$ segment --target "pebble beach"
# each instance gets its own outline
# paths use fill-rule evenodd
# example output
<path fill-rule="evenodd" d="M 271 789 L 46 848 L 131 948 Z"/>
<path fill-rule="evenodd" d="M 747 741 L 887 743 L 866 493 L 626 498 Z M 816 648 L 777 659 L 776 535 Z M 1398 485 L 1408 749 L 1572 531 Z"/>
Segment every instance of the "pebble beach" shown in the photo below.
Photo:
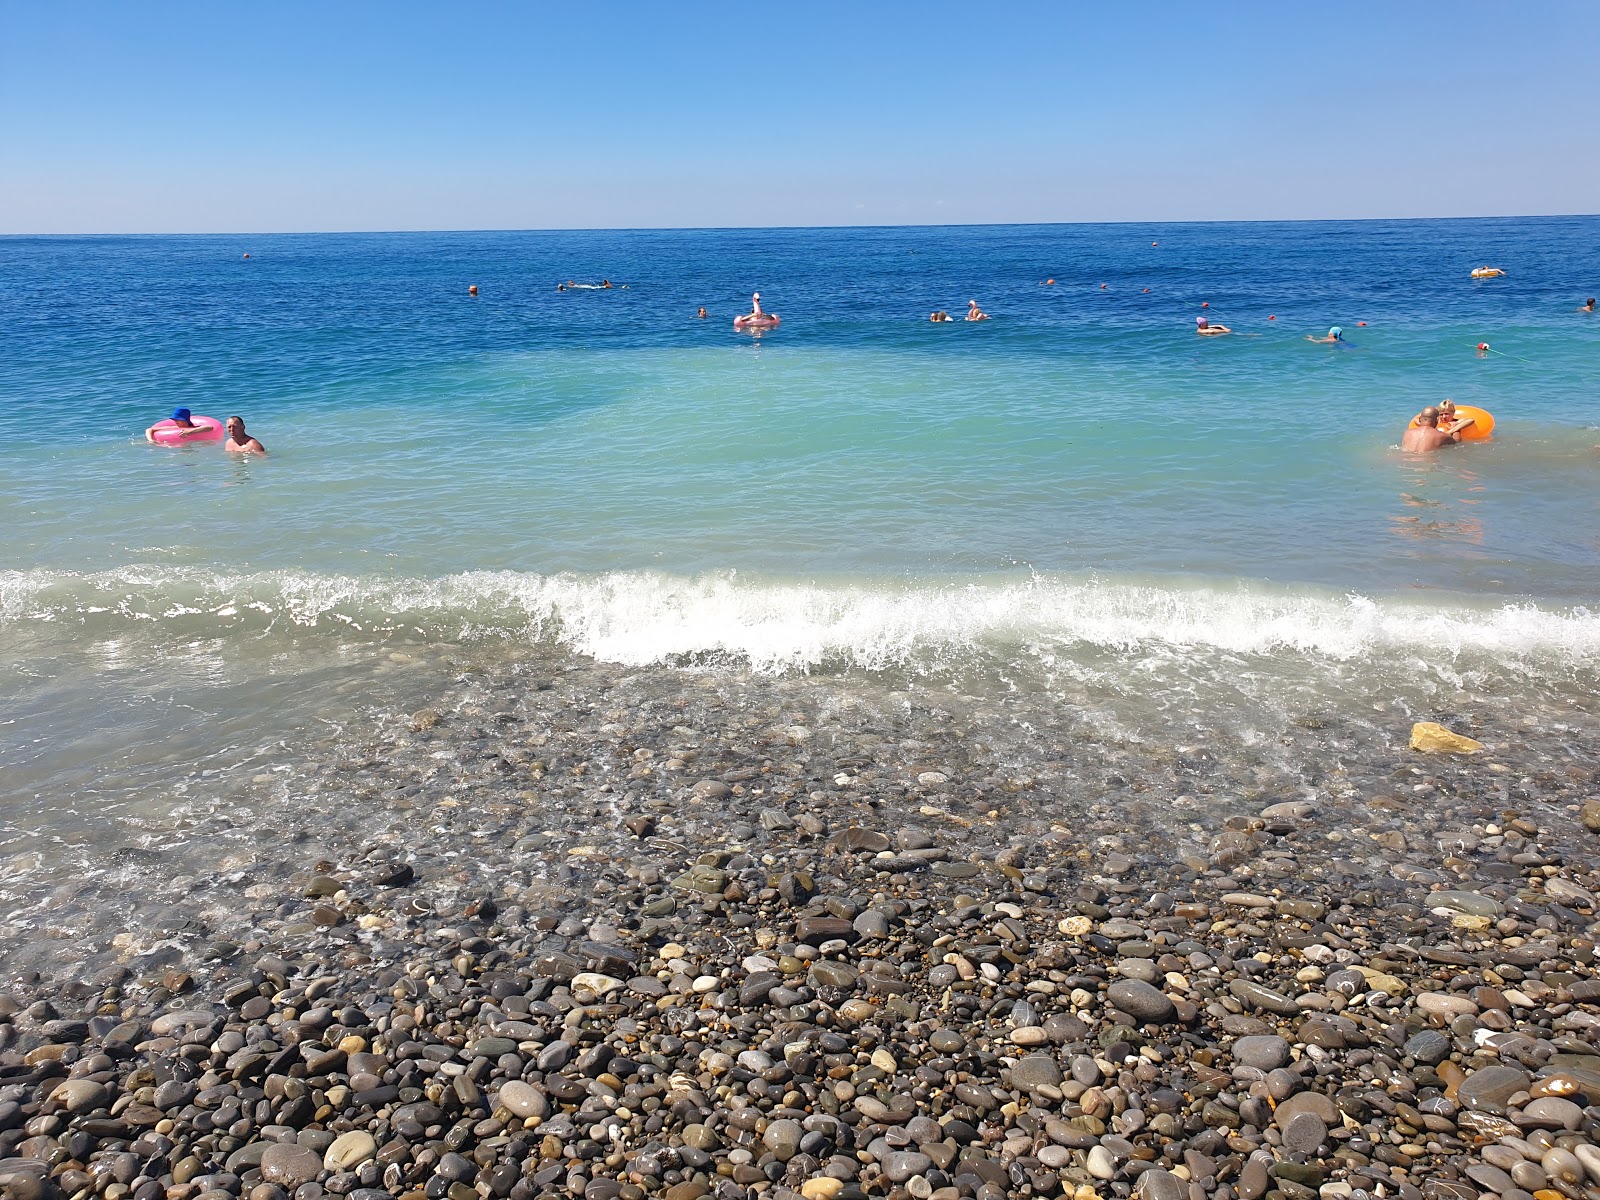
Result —
<path fill-rule="evenodd" d="M 1485 739 L 1472 755 L 1411 751 L 1404 722 L 1384 731 L 1308 718 L 1277 761 L 1243 743 L 1171 744 L 1099 735 L 1032 696 L 968 695 L 948 684 L 629 668 L 553 654 L 511 661 L 461 657 L 420 709 L 380 712 L 296 753 L 297 828 L 273 808 L 274 771 L 253 775 L 258 801 L 231 805 L 212 825 L 260 825 L 258 855 L 170 880 L 110 923 L 93 890 L 57 889 L 45 923 L 7 944 L 9 984 L 0 998 L 0 1182 L 14 1199 L 507 1199 L 975 1198 L 1584 1197 L 1600 1189 L 1600 980 L 1594 973 L 1598 764 L 1563 731 L 1485 711 L 1455 714 L 1456 729 Z"/>

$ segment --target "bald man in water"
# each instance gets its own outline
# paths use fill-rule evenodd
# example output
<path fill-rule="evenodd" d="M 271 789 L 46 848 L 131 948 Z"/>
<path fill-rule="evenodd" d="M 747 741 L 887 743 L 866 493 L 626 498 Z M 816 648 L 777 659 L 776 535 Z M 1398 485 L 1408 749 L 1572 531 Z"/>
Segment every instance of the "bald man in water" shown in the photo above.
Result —
<path fill-rule="evenodd" d="M 1407 429 L 1402 439 L 1401 447 L 1404 452 L 1423 453 L 1434 451 L 1460 442 L 1463 429 L 1473 424 L 1473 418 L 1468 418 L 1457 422 L 1448 433 L 1439 429 L 1439 409 L 1433 406 L 1423 408 L 1417 419 L 1417 426 Z"/>

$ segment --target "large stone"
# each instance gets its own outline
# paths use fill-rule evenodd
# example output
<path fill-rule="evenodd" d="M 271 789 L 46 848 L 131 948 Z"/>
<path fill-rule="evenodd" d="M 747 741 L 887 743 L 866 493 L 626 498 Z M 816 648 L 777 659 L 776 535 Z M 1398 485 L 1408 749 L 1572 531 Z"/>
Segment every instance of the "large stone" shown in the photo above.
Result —
<path fill-rule="evenodd" d="M 1290 1151 L 1309 1155 L 1314 1154 L 1327 1136 L 1328 1126 L 1317 1114 L 1308 1111 L 1299 1113 L 1281 1127 L 1284 1147 Z"/>
<path fill-rule="evenodd" d="M 794 1157 L 798 1150 L 804 1131 L 799 1121 L 788 1118 L 770 1122 L 765 1131 L 762 1138 L 763 1143 L 779 1161 L 785 1162 Z"/>
<path fill-rule="evenodd" d="M 314 1150 L 291 1143 L 274 1143 L 266 1148 L 261 1155 L 260 1166 L 262 1178 L 265 1182 L 278 1184 L 291 1191 L 306 1183 L 316 1181 L 323 1170 L 323 1159 Z"/>
<path fill-rule="evenodd" d="M 1531 1081 L 1528 1073 L 1513 1067 L 1498 1065 L 1482 1068 L 1473 1072 L 1460 1084 L 1457 1094 L 1458 1102 L 1465 1108 L 1504 1116 L 1507 1111 L 1507 1102 L 1515 1093 L 1526 1089 Z"/>
<path fill-rule="evenodd" d="M 1310 1091 L 1298 1093 L 1279 1103 L 1273 1113 L 1273 1122 L 1283 1131 L 1295 1117 L 1303 1113 L 1311 1113 L 1318 1117 L 1326 1126 L 1330 1126 L 1339 1120 L 1338 1110 L 1330 1097 L 1321 1093 Z"/>
<path fill-rule="evenodd" d="M 1232 1047 L 1232 1056 L 1237 1064 L 1269 1072 L 1285 1065 L 1290 1060 L 1290 1046 L 1286 1040 L 1276 1035 L 1252 1035 L 1239 1038 Z"/>
<path fill-rule="evenodd" d="M 377 1144 L 373 1136 L 364 1130 L 357 1129 L 346 1132 L 335 1138 L 324 1153 L 323 1164 L 328 1171 L 335 1173 L 353 1170 L 376 1156 Z"/>
<path fill-rule="evenodd" d="M 1029 1055 L 1019 1059 L 1010 1071 L 1012 1087 L 1030 1090 L 1043 1086 L 1058 1086 L 1063 1080 L 1061 1068 L 1055 1058 L 1046 1055 Z"/>
<path fill-rule="evenodd" d="M 1455 733 L 1435 722 L 1418 722 L 1413 725 L 1409 746 L 1416 751 L 1434 753 L 1451 753 L 1470 754 L 1482 749 L 1483 743 Z"/>
<path fill-rule="evenodd" d="M 525 1120 L 532 1117 L 544 1118 L 549 1115 L 550 1107 L 547 1098 L 538 1088 L 519 1080 L 513 1080 L 503 1086 L 497 1096 L 497 1103 L 515 1116 Z"/>
<path fill-rule="evenodd" d="M 1139 1178 L 1135 1193 L 1139 1200 L 1186 1200 L 1189 1195 L 1189 1185 L 1184 1179 L 1173 1173 L 1162 1168 L 1154 1168 L 1143 1173 Z"/>
<path fill-rule="evenodd" d="M 59 1084 L 51 1094 L 51 1098 L 72 1114 L 84 1114 L 106 1106 L 110 1098 L 110 1091 L 105 1085 L 89 1079 L 68 1079 Z"/>
<path fill-rule="evenodd" d="M 1171 1000 L 1151 984 L 1136 980 L 1122 979 L 1111 983 L 1106 996 L 1110 1004 L 1133 1017 L 1141 1023 L 1161 1024 L 1173 1021 L 1177 1017 L 1176 1009 Z"/>

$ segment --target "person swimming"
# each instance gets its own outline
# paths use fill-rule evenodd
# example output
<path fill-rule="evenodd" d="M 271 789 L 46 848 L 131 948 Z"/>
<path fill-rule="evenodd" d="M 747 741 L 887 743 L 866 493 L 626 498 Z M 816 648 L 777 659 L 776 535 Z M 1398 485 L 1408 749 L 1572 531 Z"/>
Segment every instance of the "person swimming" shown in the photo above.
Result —
<path fill-rule="evenodd" d="M 696 315 L 698 319 L 705 319 L 708 315 L 705 307 L 700 305 Z"/>
<path fill-rule="evenodd" d="M 1326 337 L 1317 337 L 1313 335 L 1308 335 L 1306 340 L 1320 344 L 1331 344 L 1343 342 L 1342 327 L 1336 325 L 1330 328 Z"/>
<path fill-rule="evenodd" d="M 1592 314 L 1596 312 L 1596 298 L 1590 296 L 1584 304 L 1579 307 L 1577 311 Z"/>
<path fill-rule="evenodd" d="M 211 432 L 211 427 L 193 423 L 191 410 L 186 407 L 179 407 L 174 410 L 170 418 L 172 425 L 167 427 L 176 437 L 183 439 Z M 152 442 L 156 441 L 153 435 L 157 429 L 162 427 L 162 423 L 158 422 L 145 430 L 146 439 Z"/>
<path fill-rule="evenodd" d="M 954 320 L 947 311 L 941 310 L 932 312 L 929 318 L 931 322 L 936 323 L 950 322 Z"/>
<path fill-rule="evenodd" d="M 1196 334 L 1204 336 L 1210 336 L 1228 334 L 1232 332 L 1231 328 L 1222 324 L 1210 322 L 1207 317 L 1202 315 L 1195 318 L 1196 324 Z"/>

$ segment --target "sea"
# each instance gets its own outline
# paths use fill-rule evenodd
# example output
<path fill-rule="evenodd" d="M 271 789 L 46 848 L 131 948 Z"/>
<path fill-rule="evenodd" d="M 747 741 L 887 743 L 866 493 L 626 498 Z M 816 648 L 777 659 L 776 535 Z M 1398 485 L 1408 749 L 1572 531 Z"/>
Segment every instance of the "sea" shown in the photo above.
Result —
<path fill-rule="evenodd" d="M 533 664 L 542 678 L 626 677 L 662 696 L 732 681 L 803 689 L 808 701 L 893 732 L 908 712 L 965 704 L 971 730 L 1000 722 L 1017 771 L 1092 739 L 1135 764 L 1100 781 L 1097 801 L 1136 789 L 1158 821 L 1171 780 L 1134 777 L 1140 753 L 1202 751 L 1221 764 L 1217 789 L 1315 798 L 1334 773 L 1394 771 L 1414 721 L 1437 720 L 1500 751 L 1515 778 L 1600 767 L 1600 318 L 1577 310 L 1600 286 L 1600 217 L 1453 220 L 812 229 L 0 238 L 0 949 L 45 947 L 109 907 L 128 910 L 285 839 L 310 840 L 332 815 L 309 797 L 319 751 L 449 700 L 473 673 Z M 176 408 L 245 419 L 266 457 L 147 444 L 142 430 Z M 1422 456 L 1397 449 L 1409 417 L 1447 397 L 1494 413 L 1493 439 Z M 782 324 L 757 335 L 733 329 L 754 290 Z M 1196 337 L 1197 315 L 1230 326 L 1230 336 Z M 349 801 L 381 822 L 384 796 Z M 972 299 L 993 319 L 960 320 Z"/>

